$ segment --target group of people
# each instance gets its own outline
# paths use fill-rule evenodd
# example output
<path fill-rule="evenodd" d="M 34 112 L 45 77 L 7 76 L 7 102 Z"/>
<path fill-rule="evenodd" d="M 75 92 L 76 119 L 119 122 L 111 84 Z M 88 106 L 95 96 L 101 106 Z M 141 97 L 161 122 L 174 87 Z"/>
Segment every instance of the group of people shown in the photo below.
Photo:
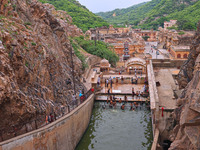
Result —
<path fill-rule="evenodd" d="M 146 85 L 144 85 L 141 93 L 141 91 L 136 91 L 135 93 L 133 86 L 132 89 L 132 97 L 138 99 L 140 99 L 142 97 L 147 97 L 148 95 L 148 87 L 147 89 Z"/>
<path fill-rule="evenodd" d="M 120 98 L 115 97 L 115 95 L 111 96 L 113 95 L 111 95 L 107 97 L 107 101 L 106 99 L 107 104 L 109 104 L 109 108 L 116 108 L 117 104 L 117 99 L 118 101 L 118 103 L 122 106 L 120 108 L 123 110 L 125 110 L 126 103 L 128 103 L 128 99 L 126 95 L 124 96 L 124 100 L 123 100 Z M 136 102 L 132 102 L 131 104 L 130 102 L 130 110 L 135 110 L 135 108 L 139 108 L 137 107 L 141 105 L 140 104 Z M 106 106 L 102 107 L 105 108 L 105 107 Z"/>
<path fill-rule="evenodd" d="M 112 88 L 113 82 L 112 77 L 108 78 L 110 79 L 105 79 L 105 87 L 108 87 L 110 83 L 110 88 Z"/>
<path fill-rule="evenodd" d="M 46 124 L 48 124 L 56 120 L 56 113 L 55 112 L 53 113 L 48 114 L 50 115 L 46 115 Z"/>

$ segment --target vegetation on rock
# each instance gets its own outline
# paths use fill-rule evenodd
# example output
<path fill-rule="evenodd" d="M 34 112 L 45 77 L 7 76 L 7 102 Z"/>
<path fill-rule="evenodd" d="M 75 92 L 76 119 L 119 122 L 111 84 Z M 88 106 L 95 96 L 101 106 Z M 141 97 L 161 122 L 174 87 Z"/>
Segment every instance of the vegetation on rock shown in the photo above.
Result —
<path fill-rule="evenodd" d="M 74 0 L 38 0 L 41 1 L 43 3 L 48 3 L 52 4 L 59 10 L 63 10 L 67 12 L 72 18 L 73 19 L 73 23 L 83 30 L 83 32 L 84 32 L 91 28 L 99 27 L 104 26 L 108 26 L 108 23 L 100 17 L 94 14 L 88 10 L 85 6 L 81 5 L 78 1 Z"/>
<path fill-rule="evenodd" d="M 112 65 L 115 65 L 118 60 L 119 60 L 118 56 L 113 52 L 110 49 L 111 46 L 101 41 L 96 41 L 96 43 L 95 45 L 95 41 L 91 40 L 85 40 L 83 36 L 79 36 L 81 37 L 76 37 L 74 38 L 79 45 L 85 50 L 89 53 L 100 57 L 103 58 L 107 59 Z"/>

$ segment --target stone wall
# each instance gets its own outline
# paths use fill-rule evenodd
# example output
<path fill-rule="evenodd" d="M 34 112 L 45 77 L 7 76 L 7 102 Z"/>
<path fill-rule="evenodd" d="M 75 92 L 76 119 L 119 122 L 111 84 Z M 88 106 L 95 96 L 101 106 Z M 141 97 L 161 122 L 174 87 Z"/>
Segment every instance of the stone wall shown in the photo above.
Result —
<path fill-rule="evenodd" d="M 161 59 L 153 59 L 152 62 L 154 67 L 165 68 L 180 68 L 183 64 L 185 60 L 177 60 L 163 59 L 165 60 Z"/>
<path fill-rule="evenodd" d="M 94 101 L 94 94 L 92 94 L 84 103 L 65 116 L 50 124 L 44 127 L 34 131 L 0 143 L 0 150 L 31 150 L 35 149 L 62 150 L 71 150 L 75 149 L 76 146 L 80 140 L 83 134 L 88 126 L 92 112 L 93 105 Z"/>

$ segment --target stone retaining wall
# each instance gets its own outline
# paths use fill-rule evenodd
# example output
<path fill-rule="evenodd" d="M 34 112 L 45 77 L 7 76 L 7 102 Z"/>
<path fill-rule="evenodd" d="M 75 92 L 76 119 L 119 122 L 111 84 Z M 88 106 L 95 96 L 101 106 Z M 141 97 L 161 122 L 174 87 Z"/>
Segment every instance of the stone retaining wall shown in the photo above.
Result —
<path fill-rule="evenodd" d="M 85 102 L 68 114 L 67 115 L 44 127 L 39 129 L 20 136 L 11 139 L 0 143 L 0 150 L 37 150 L 41 149 L 54 150 L 71 150 L 75 149 L 76 145 L 77 145 L 88 126 L 92 112 L 93 105 L 94 101 L 94 94 L 92 94 Z"/>
<path fill-rule="evenodd" d="M 154 67 L 165 68 L 180 68 L 183 64 L 185 60 L 177 60 L 163 59 L 152 59 L 152 62 Z"/>

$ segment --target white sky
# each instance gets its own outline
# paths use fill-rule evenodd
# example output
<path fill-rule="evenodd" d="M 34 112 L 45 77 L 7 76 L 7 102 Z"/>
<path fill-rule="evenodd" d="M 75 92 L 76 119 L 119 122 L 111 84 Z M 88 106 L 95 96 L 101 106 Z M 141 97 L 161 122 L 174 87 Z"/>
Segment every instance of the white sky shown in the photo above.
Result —
<path fill-rule="evenodd" d="M 81 4 L 85 6 L 91 11 L 94 13 L 101 12 L 109 11 L 113 10 L 117 8 L 126 8 L 133 5 L 148 1 L 151 1 L 149 0 L 78 0 Z"/>

